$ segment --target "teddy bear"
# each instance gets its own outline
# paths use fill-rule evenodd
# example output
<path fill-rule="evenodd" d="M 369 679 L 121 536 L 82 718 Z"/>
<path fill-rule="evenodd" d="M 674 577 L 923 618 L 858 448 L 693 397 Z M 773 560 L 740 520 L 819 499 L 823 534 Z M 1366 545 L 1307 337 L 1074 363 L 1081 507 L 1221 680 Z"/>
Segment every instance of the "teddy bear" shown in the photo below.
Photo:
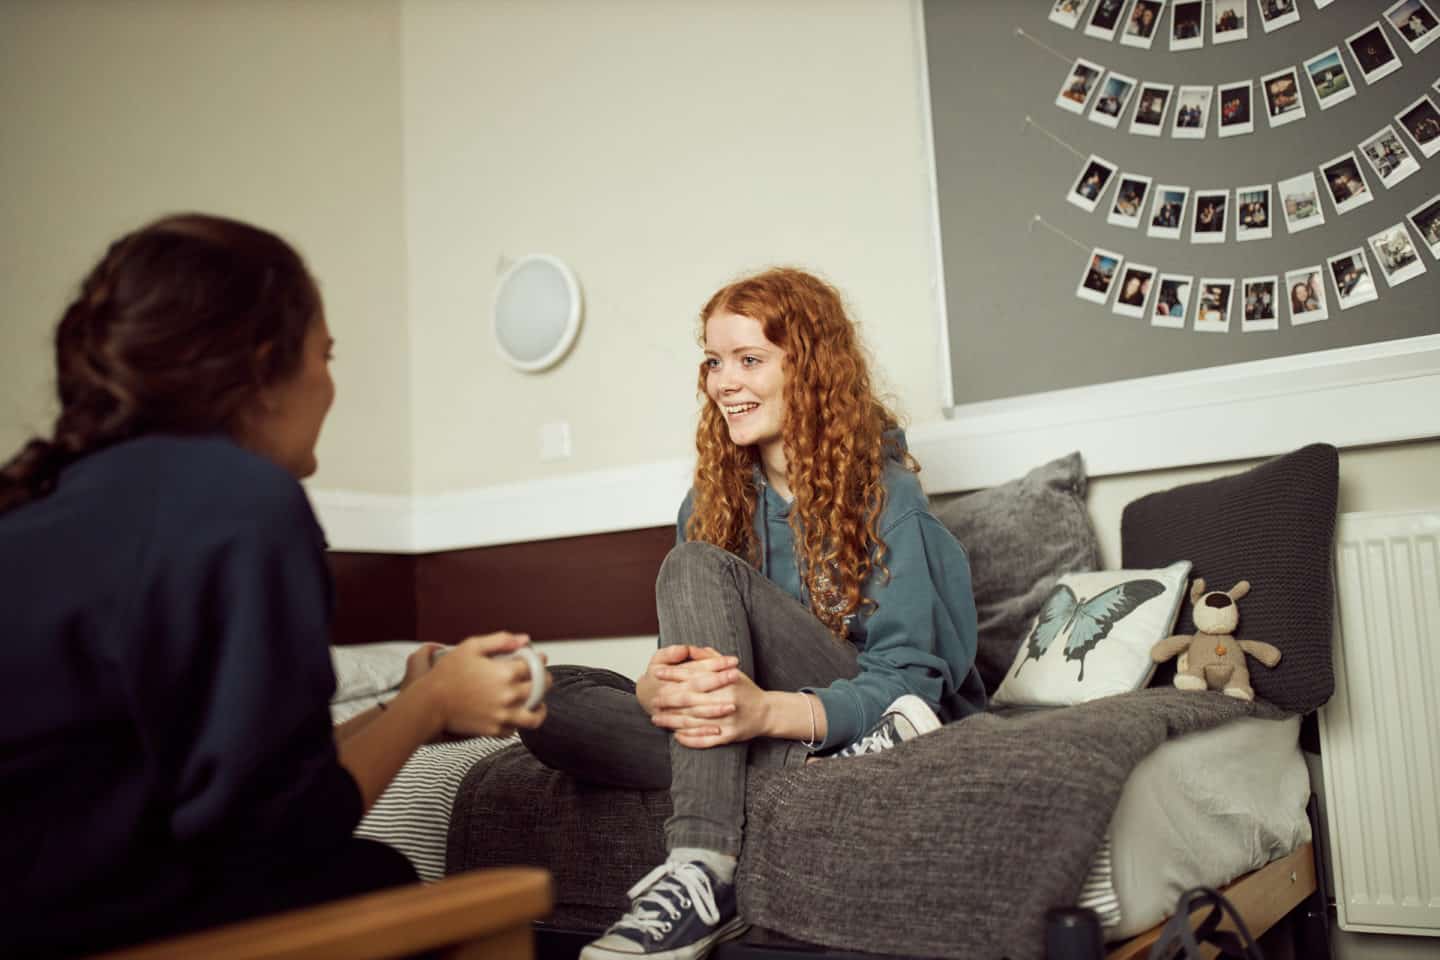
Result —
<path fill-rule="evenodd" d="M 1281 651 L 1267 642 L 1237 639 L 1234 634 L 1238 621 L 1238 601 L 1250 591 L 1249 581 L 1241 580 L 1228 591 L 1206 592 L 1204 578 L 1195 578 L 1190 591 L 1196 633 L 1192 635 L 1173 635 L 1156 643 L 1151 652 L 1152 661 L 1160 663 L 1179 655 L 1174 684 L 1178 689 L 1195 690 L 1216 689 L 1231 697 L 1252 702 L 1254 696 L 1245 654 L 1249 654 L 1267 667 L 1273 668 L 1281 658 Z"/>

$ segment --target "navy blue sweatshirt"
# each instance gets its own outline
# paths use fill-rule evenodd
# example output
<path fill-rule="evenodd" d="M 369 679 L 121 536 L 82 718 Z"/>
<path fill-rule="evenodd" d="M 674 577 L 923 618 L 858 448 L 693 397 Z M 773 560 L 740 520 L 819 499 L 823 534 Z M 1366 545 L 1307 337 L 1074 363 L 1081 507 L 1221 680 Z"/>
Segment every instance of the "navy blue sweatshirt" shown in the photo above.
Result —
<path fill-rule="evenodd" d="M 0 515 L 0 677 L 5 678 L 6 712 L 0 727 L 0 804 L 4 817 L 0 864 L 3 912 L 11 918 L 0 930 L 0 946 L 18 936 L 20 944 L 103 941 L 116 930 L 143 934 L 138 917 L 169 927 L 203 889 L 202 877 L 283 869 L 285 863 L 310 863 L 349 838 L 363 811 L 358 786 L 338 762 L 328 708 L 335 683 L 327 648 L 333 599 L 323 537 L 301 486 L 278 466 L 219 437 L 150 436 L 92 454 L 65 469 L 55 493 Z"/>

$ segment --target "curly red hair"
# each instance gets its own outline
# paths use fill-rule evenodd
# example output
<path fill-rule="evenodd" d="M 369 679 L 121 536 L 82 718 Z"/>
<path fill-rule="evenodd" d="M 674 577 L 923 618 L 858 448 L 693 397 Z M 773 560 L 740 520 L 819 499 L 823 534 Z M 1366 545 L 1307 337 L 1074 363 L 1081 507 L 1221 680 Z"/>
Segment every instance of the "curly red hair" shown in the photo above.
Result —
<path fill-rule="evenodd" d="M 793 268 L 775 268 L 733 282 L 715 293 L 700 312 L 701 343 L 708 318 L 722 311 L 758 321 L 767 339 L 783 350 L 785 415 L 781 435 L 793 505 L 789 515 L 801 577 L 809 592 L 814 614 L 839 638 L 846 636 L 846 618 L 874 602 L 862 596 L 862 586 L 876 568 L 888 576 L 884 565 L 885 547 L 877 528 L 886 500 L 883 476 L 887 454 L 884 432 L 899 425 L 896 415 L 875 395 L 863 349 L 837 289 L 812 275 Z M 715 544 L 758 565 L 760 547 L 754 531 L 756 447 L 739 447 L 731 440 L 724 417 L 706 395 L 707 365 L 700 363 L 698 389 L 704 404 L 699 417 L 693 510 L 686 527 L 686 538 Z M 919 466 L 906 454 L 906 468 L 918 472 Z"/>

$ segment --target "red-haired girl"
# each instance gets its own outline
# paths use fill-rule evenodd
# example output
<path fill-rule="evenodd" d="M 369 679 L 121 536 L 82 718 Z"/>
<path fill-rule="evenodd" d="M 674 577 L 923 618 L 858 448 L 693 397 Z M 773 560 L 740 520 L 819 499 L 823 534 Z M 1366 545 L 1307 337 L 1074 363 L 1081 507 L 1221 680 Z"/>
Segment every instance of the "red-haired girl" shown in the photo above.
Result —
<path fill-rule="evenodd" d="M 984 690 L 975 668 L 976 618 L 966 554 L 930 512 L 894 414 L 876 397 L 855 329 L 835 288 L 802 270 L 772 269 L 726 285 L 701 310 L 703 358 L 698 377 L 705 401 L 697 433 L 698 460 L 692 489 L 679 510 L 677 545 L 663 563 L 656 586 L 661 644 L 637 685 L 607 670 L 555 667 L 548 722 L 521 735 L 537 758 L 583 779 L 633 788 L 670 789 L 674 814 L 666 824 L 667 860 L 631 888 L 631 909 L 581 954 L 587 960 L 649 957 L 696 959 L 746 928 L 736 906 L 735 871 L 742 844 L 747 765 L 788 766 L 821 755 L 851 756 L 879 750 L 984 708 Z"/>

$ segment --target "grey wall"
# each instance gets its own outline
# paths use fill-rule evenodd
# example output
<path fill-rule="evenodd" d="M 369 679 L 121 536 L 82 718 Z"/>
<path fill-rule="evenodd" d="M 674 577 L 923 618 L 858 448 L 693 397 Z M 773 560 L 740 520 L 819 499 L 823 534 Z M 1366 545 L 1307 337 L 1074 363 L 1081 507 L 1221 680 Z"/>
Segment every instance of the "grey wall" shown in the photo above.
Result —
<path fill-rule="evenodd" d="M 1283 225 L 1273 187 L 1278 181 L 1317 168 L 1367 139 L 1425 91 L 1440 105 L 1431 85 L 1440 75 L 1440 42 L 1414 55 L 1387 25 L 1383 27 L 1404 66 L 1367 87 L 1343 40 L 1378 18 L 1391 1 L 1344 0 L 1318 12 L 1310 0 L 1300 0 L 1301 22 L 1265 35 L 1252 2 L 1248 39 L 1218 46 L 1191 51 L 1168 51 L 1169 8 L 1150 51 L 1085 36 L 1049 22 L 1046 0 L 925 0 L 925 25 L 955 399 L 958 404 L 1423 335 L 1440 332 L 1440 266 L 1422 249 L 1427 273 L 1392 290 L 1377 276 L 1378 301 L 1340 311 L 1332 285 L 1327 286 L 1329 320 L 1293 328 L 1282 308 L 1279 331 L 1241 333 L 1240 278 L 1287 272 L 1365 244 L 1365 238 L 1397 222 L 1440 190 L 1440 156 L 1421 161 L 1421 169 L 1388 191 L 1360 159 L 1376 199 L 1341 216 L 1324 196 L 1325 225 L 1291 237 Z M 1357 87 L 1356 97 L 1321 112 L 1307 78 L 1300 77 L 1307 118 L 1270 129 L 1257 82 L 1253 94 L 1253 134 L 1218 139 L 1213 101 L 1205 140 L 1170 139 L 1173 97 L 1163 138 L 1129 135 L 1134 96 L 1114 131 L 1053 105 L 1070 65 L 1016 32 L 1017 27 L 1066 56 L 1087 59 L 1142 81 L 1213 85 L 1258 78 L 1339 45 Z M 1087 214 L 1064 199 L 1085 161 L 1024 123 L 1026 116 L 1079 150 L 1155 180 L 1199 189 L 1271 183 L 1273 237 L 1236 244 L 1232 219 L 1223 246 L 1191 245 L 1189 210 L 1182 240 L 1148 239 L 1143 225 L 1135 230 L 1105 224 L 1118 173 L 1095 212 Z M 1229 334 L 1194 332 L 1194 291 L 1185 330 L 1155 328 L 1145 319 L 1120 318 L 1105 307 L 1074 296 L 1089 254 L 1031 220 L 1037 214 L 1088 247 L 1103 247 L 1166 272 L 1236 279 Z"/>

